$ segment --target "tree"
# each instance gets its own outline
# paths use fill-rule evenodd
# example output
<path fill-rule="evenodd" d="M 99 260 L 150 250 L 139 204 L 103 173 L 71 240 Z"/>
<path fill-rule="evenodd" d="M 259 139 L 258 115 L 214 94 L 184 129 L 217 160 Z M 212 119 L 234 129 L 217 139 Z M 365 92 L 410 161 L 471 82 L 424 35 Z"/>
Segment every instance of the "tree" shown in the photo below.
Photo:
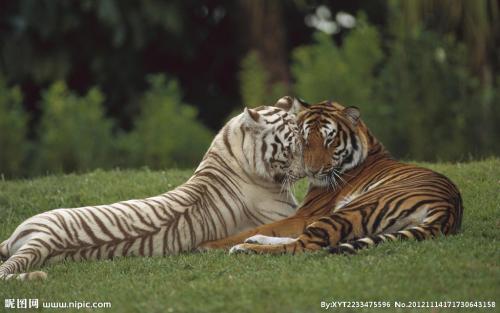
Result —
<path fill-rule="evenodd" d="M 10 88 L 7 87 L 4 80 L 0 76 L 0 174 L 11 177 L 28 172 L 23 167 L 26 155 L 28 142 L 26 138 L 27 132 L 27 116 L 22 107 L 22 95 L 18 87 Z"/>

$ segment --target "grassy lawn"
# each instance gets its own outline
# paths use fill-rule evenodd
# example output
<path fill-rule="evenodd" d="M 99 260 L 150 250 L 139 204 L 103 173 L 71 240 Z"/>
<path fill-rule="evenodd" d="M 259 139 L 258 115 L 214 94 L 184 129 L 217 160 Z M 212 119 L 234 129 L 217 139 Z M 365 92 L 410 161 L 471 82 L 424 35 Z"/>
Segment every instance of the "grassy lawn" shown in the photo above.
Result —
<path fill-rule="evenodd" d="M 213 252 L 205 254 L 186 254 L 161 258 L 126 258 L 109 261 L 59 264 L 45 268 L 50 278 L 44 282 L 0 282 L 0 312 L 3 308 L 3 299 L 23 298 L 54 302 L 69 301 L 111 301 L 112 309 L 102 309 L 97 311 L 138 312 L 302 312 L 322 311 L 319 302 L 336 300 L 399 301 L 479 300 L 496 301 L 496 309 L 476 309 L 476 311 L 499 312 L 500 300 L 500 158 L 478 162 L 455 164 L 423 164 L 450 177 L 458 186 L 462 193 L 465 209 L 461 233 L 456 236 L 424 242 L 389 243 L 370 250 L 365 250 L 354 256 L 331 256 L 322 252 L 298 256 L 280 256 L 228 255 L 222 252 Z M 51 176 L 30 180 L 0 181 L 0 240 L 6 239 L 20 222 L 36 213 L 59 207 L 74 207 L 155 195 L 171 189 L 185 181 L 192 171 L 169 170 L 165 171 L 129 170 L 123 171 L 97 171 L 82 175 Z M 303 182 L 297 190 L 299 198 L 303 196 L 306 186 Z M 434 311 L 462 311 L 455 309 L 434 309 Z M 342 312 L 348 309 L 333 309 L 329 311 Z M 411 309 L 398 309 L 410 313 Z"/>

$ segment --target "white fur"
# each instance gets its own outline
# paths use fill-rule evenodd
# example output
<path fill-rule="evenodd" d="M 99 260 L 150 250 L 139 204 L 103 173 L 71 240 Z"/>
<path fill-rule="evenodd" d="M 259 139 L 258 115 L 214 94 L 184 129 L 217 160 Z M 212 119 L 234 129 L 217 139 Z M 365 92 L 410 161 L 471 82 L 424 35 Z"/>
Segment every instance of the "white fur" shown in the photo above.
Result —
<path fill-rule="evenodd" d="M 337 202 L 335 206 L 334 211 L 336 211 L 342 208 L 343 208 L 353 201 L 353 200 L 357 198 L 359 196 L 356 194 L 352 194 L 345 197 L 341 200 Z"/>
<path fill-rule="evenodd" d="M 245 243 L 259 244 L 264 245 L 285 244 L 289 244 L 294 242 L 298 239 L 286 237 L 274 237 L 262 235 L 255 235 L 251 237 L 250 237 L 245 240 Z"/>
<path fill-rule="evenodd" d="M 274 181 L 274 175 L 285 169 L 271 168 L 261 156 L 262 135 L 267 132 L 273 136 L 284 136 L 284 132 L 274 132 L 281 123 L 267 123 L 277 118 L 288 119 L 293 127 L 294 119 L 283 111 L 270 107 L 255 111 L 247 110 L 229 121 L 214 139 L 205 157 L 189 180 L 174 190 L 161 195 L 145 199 L 124 201 L 108 205 L 91 206 L 69 209 L 57 209 L 33 216 L 19 225 L 9 239 L 0 244 L 1 255 L 11 257 L 0 266 L 0 280 L 13 277 L 14 262 L 18 263 L 29 254 L 22 251 L 37 251 L 37 259 L 31 253 L 28 267 L 58 262 L 70 255 L 74 260 L 104 258 L 114 256 L 159 255 L 172 254 L 193 249 L 202 242 L 222 238 L 252 227 L 282 219 L 293 214 L 296 202 L 292 194 L 278 182 Z M 288 170 L 299 178 L 303 169 L 300 149 L 293 149 L 294 158 Z M 78 229 L 78 235 L 72 236 L 60 223 L 59 218 L 67 222 L 67 229 Z M 35 239 L 44 241 L 57 254 L 52 253 Z M 19 279 L 42 277 L 35 273 L 31 276 L 20 274 Z M 146 246 L 143 239 L 145 234 L 151 238 Z M 84 253 L 71 253 L 79 246 Z M 86 225 L 86 229 L 81 228 L 82 220 Z M 54 235 L 46 229 L 50 229 L 59 236 Z M 28 268 L 20 268 L 21 273 Z M 279 138 L 284 143 L 286 138 Z M 102 231 L 103 224 L 107 231 Z M 100 243 L 95 245 L 95 239 Z"/>
<path fill-rule="evenodd" d="M 249 250 L 245 249 L 243 244 L 239 244 L 234 246 L 229 250 L 229 254 L 230 254 L 247 253 L 248 251 Z"/>
<path fill-rule="evenodd" d="M 404 227 L 409 227 L 419 225 L 423 223 L 427 215 L 428 208 L 423 209 L 419 210 L 416 211 L 412 214 L 401 219 L 400 219 L 390 227 L 385 230 L 385 233 L 391 233 L 396 232 L 400 230 Z M 387 222 L 391 219 L 387 219 L 383 222 Z"/>

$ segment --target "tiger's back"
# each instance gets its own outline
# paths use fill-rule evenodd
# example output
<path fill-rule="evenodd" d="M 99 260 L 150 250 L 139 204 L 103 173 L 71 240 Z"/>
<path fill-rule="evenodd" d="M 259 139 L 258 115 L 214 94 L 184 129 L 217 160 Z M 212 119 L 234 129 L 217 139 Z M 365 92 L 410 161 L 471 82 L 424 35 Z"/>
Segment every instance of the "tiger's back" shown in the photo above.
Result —
<path fill-rule="evenodd" d="M 342 189 L 335 198 L 332 213 L 346 211 L 361 211 L 368 206 L 375 207 L 367 214 L 362 216 L 362 225 L 365 229 L 363 233 L 377 234 L 394 232 L 426 222 L 432 222 L 434 217 L 442 220 L 441 229 L 442 234 L 455 234 L 460 228 L 463 210 L 461 196 L 457 188 L 447 177 L 425 168 L 399 162 L 391 159 L 383 158 L 377 160 L 374 155 L 374 161 L 368 159 L 363 165 L 356 178 L 351 180 L 347 179 Z M 416 238 L 420 234 L 416 232 Z"/>

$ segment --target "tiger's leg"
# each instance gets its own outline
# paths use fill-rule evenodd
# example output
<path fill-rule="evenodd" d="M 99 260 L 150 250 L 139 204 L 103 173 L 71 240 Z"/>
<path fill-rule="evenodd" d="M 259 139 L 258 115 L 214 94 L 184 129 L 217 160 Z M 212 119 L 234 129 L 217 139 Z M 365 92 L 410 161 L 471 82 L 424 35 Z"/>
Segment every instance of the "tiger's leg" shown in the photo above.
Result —
<path fill-rule="evenodd" d="M 231 248 L 232 252 L 248 252 L 277 254 L 286 253 L 299 253 L 305 251 L 314 251 L 322 247 L 336 247 L 339 243 L 352 241 L 353 239 L 360 238 L 355 245 L 360 246 L 372 245 L 383 240 L 395 240 L 401 238 L 405 239 L 410 238 L 425 239 L 440 234 L 448 234 L 457 232 L 459 228 L 462 214 L 461 204 L 456 205 L 454 202 L 446 201 L 437 202 L 434 198 L 432 202 L 440 204 L 432 209 L 428 209 L 429 204 L 425 206 L 408 205 L 408 210 L 396 206 L 388 209 L 384 206 L 377 203 L 369 205 L 354 202 L 343 210 L 336 212 L 330 216 L 321 218 L 307 227 L 305 232 L 294 241 L 286 244 L 276 245 L 265 245 L 241 244 Z M 387 218 L 397 213 L 400 217 L 395 219 Z M 347 243 L 341 249 L 348 249 L 352 243 Z M 383 237 L 373 236 L 383 233 Z M 401 215 L 405 210 L 407 214 Z M 399 227 L 394 229 L 395 224 Z M 332 252 L 338 251 L 333 248 Z"/>
<path fill-rule="evenodd" d="M 4 261 L 8 259 L 10 255 L 8 250 L 7 245 L 9 240 L 4 240 L 0 245 L 0 264 Z"/>
<path fill-rule="evenodd" d="M 25 272 L 33 267 L 39 266 L 43 264 L 49 255 L 49 250 L 38 241 L 33 240 L 25 244 L 9 257 L 5 262 L 0 265 L 0 280 L 18 279 L 19 280 L 28 280 L 45 279 L 48 275 L 43 271 Z"/>
<path fill-rule="evenodd" d="M 454 222 L 449 217 L 447 210 L 436 209 L 431 211 L 427 218 L 425 218 L 423 222 L 417 225 L 405 227 L 405 228 L 398 231 L 368 236 L 350 241 L 342 243 L 337 246 L 332 246 L 328 249 L 330 253 L 339 254 L 355 254 L 358 250 L 375 246 L 383 242 L 413 239 L 420 241 L 433 238 L 442 235 L 450 234 L 455 232 L 453 225 L 449 225 Z"/>
<path fill-rule="evenodd" d="M 231 248 L 230 253 L 251 252 L 261 254 L 280 254 L 289 253 L 293 254 L 318 250 L 324 247 L 333 246 L 342 240 L 358 237 L 363 233 L 363 228 L 361 224 L 361 218 L 358 211 L 352 211 L 348 212 L 337 212 L 328 217 L 324 217 L 310 224 L 300 236 L 286 243 L 282 244 L 260 245 L 248 243 L 240 244 Z"/>
<path fill-rule="evenodd" d="M 223 239 L 205 242 L 198 246 L 198 250 L 205 251 L 203 250 L 218 249 L 228 249 L 237 244 L 243 243 L 246 239 L 256 235 L 279 237 L 291 237 L 295 238 L 303 232 L 306 226 L 312 220 L 305 217 L 299 217 L 295 217 L 289 218 L 279 221 L 254 228 Z"/>
<path fill-rule="evenodd" d="M 428 212 L 422 222 L 407 225 L 403 228 L 394 232 L 385 234 L 382 226 L 375 227 L 368 222 L 371 214 L 367 214 L 373 211 L 376 207 L 363 207 L 359 209 L 340 211 L 333 214 L 329 217 L 324 217 L 308 226 L 303 234 L 290 243 L 278 245 L 268 245 L 242 244 L 235 246 L 231 249 L 230 253 L 250 252 L 262 254 L 269 254 L 298 253 L 317 250 L 324 247 L 330 247 L 331 253 L 350 252 L 357 250 L 355 249 L 370 245 L 374 245 L 384 240 L 392 240 L 416 238 L 420 240 L 436 236 L 441 233 L 446 234 L 456 232 L 455 218 L 448 207 L 436 208 Z M 381 236 L 373 235 L 375 234 L 382 234 Z M 336 246 L 343 242 L 340 246 Z"/>

